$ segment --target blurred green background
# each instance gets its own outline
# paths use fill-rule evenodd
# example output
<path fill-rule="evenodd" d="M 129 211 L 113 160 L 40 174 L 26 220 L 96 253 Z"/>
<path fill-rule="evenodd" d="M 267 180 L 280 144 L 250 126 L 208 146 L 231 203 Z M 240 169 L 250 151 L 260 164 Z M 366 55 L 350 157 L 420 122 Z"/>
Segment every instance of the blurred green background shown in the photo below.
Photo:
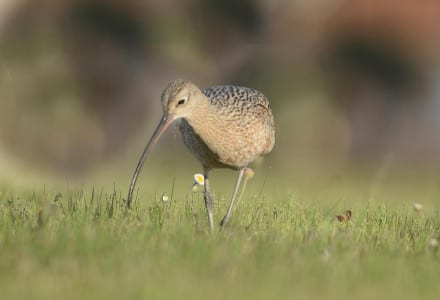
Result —
<path fill-rule="evenodd" d="M 179 77 L 188 78 L 201 87 L 223 84 L 246 85 L 262 91 L 272 103 L 277 127 L 277 141 L 275 149 L 264 164 L 286 181 L 310 175 L 324 177 L 349 170 L 371 170 L 372 182 L 391 169 L 437 176 L 440 159 L 440 1 L 386 0 L 373 2 L 366 0 L 273 1 L 227 0 L 144 1 L 50 0 L 0 1 L 0 176 L 6 181 L 17 184 L 30 181 L 103 179 L 108 182 L 127 185 L 141 151 L 161 114 L 160 93 L 168 82 Z M 170 130 L 149 162 L 150 166 L 193 174 L 199 166 L 184 148 L 177 130 Z"/>

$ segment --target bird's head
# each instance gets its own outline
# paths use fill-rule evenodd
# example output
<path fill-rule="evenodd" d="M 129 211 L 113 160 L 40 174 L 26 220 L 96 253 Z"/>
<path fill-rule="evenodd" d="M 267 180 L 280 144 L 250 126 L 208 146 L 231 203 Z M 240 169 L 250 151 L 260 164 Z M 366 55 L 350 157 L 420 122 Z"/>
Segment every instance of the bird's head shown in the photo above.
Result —
<path fill-rule="evenodd" d="M 190 117 L 193 111 L 197 104 L 199 98 L 202 93 L 198 87 L 190 81 L 181 79 L 177 79 L 169 83 L 167 87 L 164 90 L 161 97 L 162 106 L 163 106 L 164 115 L 168 115 L 168 117 L 174 120 L 182 118 Z"/>
<path fill-rule="evenodd" d="M 161 136 L 171 124 L 174 120 L 182 118 L 189 118 L 197 104 L 198 100 L 204 96 L 200 89 L 194 84 L 187 80 L 177 79 L 168 84 L 162 93 L 161 100 L 164 112 L 160 122 L 148 142 L 140 158 L 134 173 L 130 187 L 127 200 L 129 208 L 130 206 L 136 181 L 142 167 L 144 161 L 150 149 L 154 146 Z"/>

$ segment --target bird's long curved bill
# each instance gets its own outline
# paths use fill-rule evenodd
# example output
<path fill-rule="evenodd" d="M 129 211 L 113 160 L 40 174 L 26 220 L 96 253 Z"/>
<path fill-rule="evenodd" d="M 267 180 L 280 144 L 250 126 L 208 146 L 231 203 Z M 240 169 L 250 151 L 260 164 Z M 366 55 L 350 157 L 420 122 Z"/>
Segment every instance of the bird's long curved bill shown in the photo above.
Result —
<path fill-rule="evenodd" d="M 147 155 L 152 147 L 154 146 L 161 136 L 166 130 L 173 121 L 172 116 L 164 114 L 162 118 L 150 139 L 147 144 L 140 158 L 133 175 L 128 194 L 127 202 L 127 206 L 130 208 L 131 203 L 135 186 L 137 179 Z"/>

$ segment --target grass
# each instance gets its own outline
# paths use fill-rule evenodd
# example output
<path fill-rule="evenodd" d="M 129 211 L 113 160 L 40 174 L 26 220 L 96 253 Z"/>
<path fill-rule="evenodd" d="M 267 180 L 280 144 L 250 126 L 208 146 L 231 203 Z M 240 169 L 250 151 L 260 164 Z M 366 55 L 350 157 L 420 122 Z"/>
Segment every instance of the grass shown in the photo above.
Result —
<path fill-rule="evenodd" d="M 0 288 L 2 299 L 263 299 L 436 299 L 440 293 L 440 259 L 437 247 L 430 245 L 430 240 L 440 238 L 440 215 L 438 209 L 426 207 L 419 213 L 413 211 L 412 204 L 401 203 L 396 199 L 359 201 L 352 203 L 346 200 L 311 201 L 301 193 L 282 191 L 271 191 L 269 196 L 261 192 L 257 183 L 256 190 L 247 193 L 234 213 L 229 228 L 211 237 L 208 233 L 202 194 L 181 191 L 178 185 L 167 202 L 161 201 L 161 194 L 141 195 L 131 210 L 127 210 L 121 194 L 125 196 L 125 191 L 71 188 L 49 191 L 43 188 L 34 190 L 12 190 L 7 187 L 0 188 Z M 349 222 L 339 222 L 334 216 L 347 208 L 351 208 L 354 214 Z M 226 211 L 226 195 L 217 194 L 216 211 Z M 347 191 L 340 187 L 339 195 Z"/>

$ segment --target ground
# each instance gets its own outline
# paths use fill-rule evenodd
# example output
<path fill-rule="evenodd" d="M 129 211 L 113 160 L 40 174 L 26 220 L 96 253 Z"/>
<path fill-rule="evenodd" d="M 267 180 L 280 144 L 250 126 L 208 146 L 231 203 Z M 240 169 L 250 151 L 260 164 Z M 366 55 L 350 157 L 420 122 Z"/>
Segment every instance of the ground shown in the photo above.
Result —
<path fill-rule="evenodd" d="M 4 184 L 0 189 L 0 288 L 3 299 L 267 299 L 436 299 L 440 293 L 440 256 L 438 242 L 440 230 L 439 195 L 438 184 L 424 180 L 417 184 L 410 178 L 386 182 L 374 188 L 361 177 L 351 176 L 335 179 L 332 183 L 300 181 L 293 187 L 267 176 L 261 170 L 255 177 L 234 212 L 230 226 L 223 231 L 210 236 L 201 192 L 191 192 L 192 174 L 162 182 L 153 189 L 141 183 L 133 209 L 128 211 L 125 206 L 126 189 L 86 186 L 15 188 Z M 233 180 L 226 171 L 214 176 L 212 181 L 216 199 L 216 221 L 224 214 Z M 344 216 L 346 210 L 351 210 L 352 216 L 339 221 L 336 216 Z M 421 206 L 414 209 L 414 202 L 420 202 Z"/>

